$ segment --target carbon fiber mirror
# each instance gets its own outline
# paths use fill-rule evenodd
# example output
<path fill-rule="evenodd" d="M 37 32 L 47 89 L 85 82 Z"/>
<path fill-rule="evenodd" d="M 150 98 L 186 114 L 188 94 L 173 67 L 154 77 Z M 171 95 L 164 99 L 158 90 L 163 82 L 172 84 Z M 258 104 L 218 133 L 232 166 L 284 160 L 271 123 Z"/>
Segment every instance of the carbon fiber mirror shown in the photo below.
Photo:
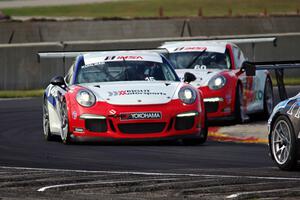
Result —
<path fill-rule="evenodd" d="M 184 74 L 184 82 L 190 83 L 191 82 L 196 80 L 196 76 L 194 74 L 187 72 Z"/>
<path fill-rule="evenodd" d="M 247 73 L 246 74 L 246 76 L 255 76 L 256 74 L 256 69 L 255 65 L 254 65 L 247 61 L 243 62 L 243 63 L 240 71 L 243 72 Z"/>
<path fill-rule="evenodd" d="M 54 85 L 61 86 L 66 85 L 66 84 L 63 77 L 61 76 L 56 76 L 52 78 L 50 82 L 53 86 Z"/>

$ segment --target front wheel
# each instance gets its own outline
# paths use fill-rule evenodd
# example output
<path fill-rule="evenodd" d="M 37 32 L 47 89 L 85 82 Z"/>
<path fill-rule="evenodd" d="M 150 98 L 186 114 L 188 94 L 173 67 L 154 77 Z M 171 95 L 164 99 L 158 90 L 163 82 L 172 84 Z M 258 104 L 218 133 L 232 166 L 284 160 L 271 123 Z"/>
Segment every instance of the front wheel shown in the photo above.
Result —
<path fill-rule="evenodd" d="M 69 126 L 68 113 L 66 101 L 67 100 L 63 99 L 61 109 L 61 138 L 63 143 L 66 144 L 70 144 L 72 142 L 71 139 L 69 130 Z"/>
<path fill-rule="evenodd" d="M 271 115 L 274 105 L 274 101 L 273 88 L 271 80 L 268 76 L 265 83 L 264 94 L 264 99 L 263 104 L 264 102 L 264 107 L 263 114 L 266 119 Z"/>
<path fill-rule="evenodd" d="M 182 141 L 184 145 L 199 145 L 205 143 L 207 139 L 208 133 L 208 128 L 206 127 L 204 128 L 202 128 L 200 132 L 200 136 L 199 138 L 183 139 Z"/>
<path fill-rule="evenodd" d="M 43 128 L 44 138 L 48 141 L 49 141 L 53 140 L 53 136 L 50 130 L 50 126 L 49 113 L 47 100 L 45 97 L 43 105 Z"/>
<path fill-rule="evenodd" d="M 297 163 L 296 150 L 296 140 L 293 128 L 291 124 L 291 123 L 287 117 L 282 115 L 277 118 L 272 128 L 271 136 L 270 141 L 271 149 L 271 153 L 277 165 L 280 169 L 286 170 L 290 170 L 294 169 Z"/>
<path fill-rule="evenodd" d="M 245 111 L 243 107 L 243 89 L 241 84 L 238 84 L 236 89 L 235 104 L 235 109 L 234 113 L 235 117 L 235 122 L 238 123 L 242 123 L 246 121 L 247 117 L 245 113 Z"/>

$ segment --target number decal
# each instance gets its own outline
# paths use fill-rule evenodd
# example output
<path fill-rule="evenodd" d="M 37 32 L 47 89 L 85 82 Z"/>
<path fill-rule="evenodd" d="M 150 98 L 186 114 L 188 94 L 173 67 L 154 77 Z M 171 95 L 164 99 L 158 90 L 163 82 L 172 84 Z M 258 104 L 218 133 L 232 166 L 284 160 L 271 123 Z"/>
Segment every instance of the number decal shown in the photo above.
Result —
<path fill-rule="evenodd" d="M 292 115 L 293 115 L 293 111 L 298 104 L 297 100 L 296 102 L 293 103 L 293 104 L 287 112 L 287 114 Z M 299 106 L 294 116 L 297 118 L 300 118 L 300 108 Z"/>
<path fill-rule="evenodd" d="M 293 115 L 293 111 L 297 103 L 296 101 L 294 104 L 293 102 L 293 104 L 288 111 L 287 114 L 292 115 Z"/>
<path fill-rule="evenodd" d="M 298 109 L 295 115 L 296 118 L 300 118 L 300 107 L 298 107 Z"/>

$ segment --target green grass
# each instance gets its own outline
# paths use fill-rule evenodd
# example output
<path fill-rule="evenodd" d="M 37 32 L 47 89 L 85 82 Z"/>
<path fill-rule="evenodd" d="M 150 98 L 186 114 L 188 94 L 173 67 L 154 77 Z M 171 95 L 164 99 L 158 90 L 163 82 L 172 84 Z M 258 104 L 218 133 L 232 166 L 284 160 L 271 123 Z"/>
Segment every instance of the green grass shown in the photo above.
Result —
<path fill-rule="evenodd" d="M 30 97 L 42 97 L 44 90 L 40 89 L 38 90 L 1 90 L 0 93 L 0 98 L 13 98 Z"/>
<path fill-rule="evenodd" d="M 285 84 L 288 85 L 300 85 L 300 78 L 285 78 L 284 81 Z M 276 83 L 276 80 L 275 81 Z"/>
<path fill-rule="evenodd" d="M 6 15 L 23 16 L 66 16 L 99 17 L 157 17 L 159 7 L 162 6 L 164 10 L 164 16 L 197 16 L 198 10 L 201 6 L 202 10 L 203 16 L 223 16 L 228 14 L 228 9 L 231 8 L 233 15 L 249 15 L 262 13 L 265 7 L 269 13 L 296 13 L 296 9 L 300 7 L 300 0 L 138 0 L 131 0 L 133 1 L 110 2 L 94 4 L 73 5 L 65 6 L 37 7 L 17 8 L 1 9 Z"/>

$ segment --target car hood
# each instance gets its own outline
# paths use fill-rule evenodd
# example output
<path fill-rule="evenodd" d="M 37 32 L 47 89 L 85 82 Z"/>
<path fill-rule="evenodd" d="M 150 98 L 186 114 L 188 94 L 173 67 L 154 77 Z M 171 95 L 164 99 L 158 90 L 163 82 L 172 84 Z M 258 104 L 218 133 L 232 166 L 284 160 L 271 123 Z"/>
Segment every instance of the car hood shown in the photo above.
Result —
<path fill-rule="evenodd" d="M 194 86 L 197 87 L 203 86 L 207 86 L 210 79 L 216 75 L 223 71 L 224 70 L 216 69 L 177 69 L 175 70 L 177 74 L 180 78 L 182 80 L 183 80 L 184 74 L 187 72 L 189 72 L 195 75 L 196 76 L 196 80 L 190 83 Z"/>
<path fill-rule="evenodd" d="M 170 102 L 178 88 L 178 86 L 182 83 L 178 82 L 165 82 L 155 81 L 151 82 L 147 81 L 131 81 L 129 82 L 112 82 L 102 83 L 96 84 L 98 83 L 81 84 L 81 86 L 85 87 L 92 91 L 95 95 L 98 101 L 104 101 L 110 104 L 119 105 L 139 105 L 164 104 Z"/>

